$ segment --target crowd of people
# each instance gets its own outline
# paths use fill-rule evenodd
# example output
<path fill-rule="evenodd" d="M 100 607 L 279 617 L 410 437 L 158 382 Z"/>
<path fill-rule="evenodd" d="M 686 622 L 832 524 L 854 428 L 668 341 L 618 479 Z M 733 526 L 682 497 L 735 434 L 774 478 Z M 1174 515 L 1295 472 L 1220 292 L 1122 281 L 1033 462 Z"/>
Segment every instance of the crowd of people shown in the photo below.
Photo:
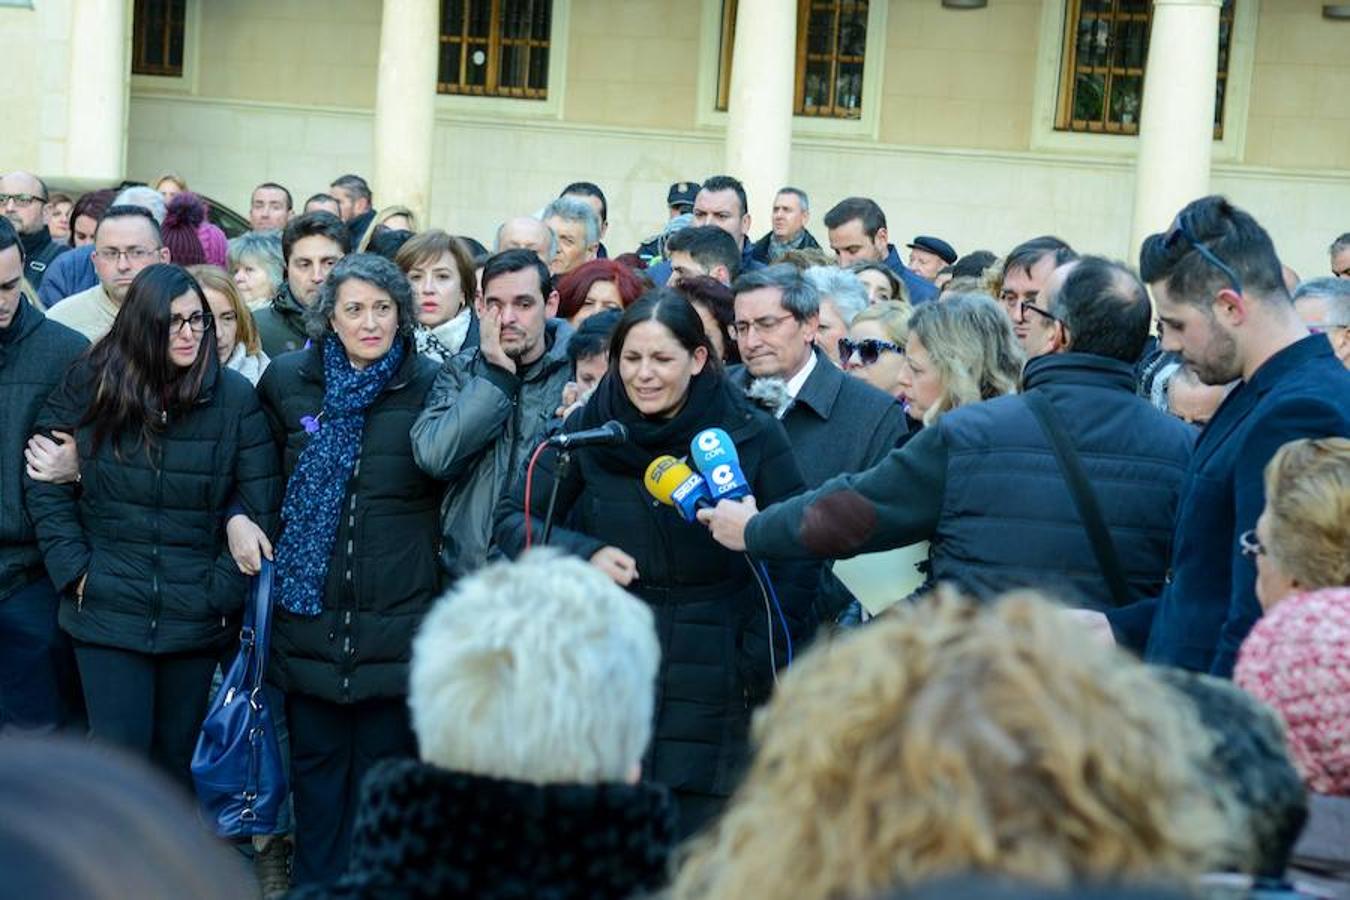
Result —
<path fill-rule="evenodd" d="M 742 183 L 727 174 L 670 186 L 667 226 L 633 251 L 610 255 L 607 198 L 595 183 L 574 182 L 481 242 L 375 202 L 364 178 L 345 174 L 298 207 L 286 186 L 265 181 L 250 196 L 250 232 L 228 240 L 182 177 L 73 197 L 53 193 L 33 174 L 0 177 L 0 754 L 0 777 L 40 822 L 83 811 L 69 791 L 90 792 L 90 809 L 170 853 L 212 859 L 187 872 L 145 857 L 80 881 L 59 824 L 0 823 L 0 860 L 36 896 L 73 885 L 89 896 L 240 896 L 723 897 L 1048 896 L 1135 885 L 1144 897 L 1222 887 L 1243 896 L 1350 896 L 1350 233 L 1329 246 L 1331 277 L 1298 278 L 1254 216 L 1218 196 L 1196 199 L 1144 244 L 1136 268 L 1040 235 L 1007 250 L 958 253 L 946 238 L 920 234 L 897 250 L 882 208 L 866 196 L 837 201 L 813 237 L 808 194 L 786 186 L 774 198 L 771 229 L 756 240 Z M 267 694 L 289 772 L 290 800 L 275 830 L 231 847 L 184 835 L 180 809 L 131 810 L 170 779 L 191 790 L 190 764 L 212 693 L 239 644 L 241 611 L 266 558 L 275 574 Z M 865 597 L 839 562 L 925 542 L 918 588 Z M 46 746 L 53 766 L 87 766 L 107 777 L 43 785 Z M 32 737 L 32 731 L 88 734 L 93 748 Z"/>

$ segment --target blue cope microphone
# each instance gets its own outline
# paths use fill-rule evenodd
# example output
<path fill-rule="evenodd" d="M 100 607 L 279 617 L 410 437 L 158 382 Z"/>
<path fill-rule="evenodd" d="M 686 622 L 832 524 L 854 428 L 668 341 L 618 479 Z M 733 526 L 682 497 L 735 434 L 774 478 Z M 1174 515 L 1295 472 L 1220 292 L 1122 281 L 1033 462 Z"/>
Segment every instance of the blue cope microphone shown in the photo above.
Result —
<path fill-rule="evenodd" d="M 734 443 L 725 430 L 718 428 L 710 428 L 698 433 L 691 442 L 690 449 L 691 460 L 698 471 L 705 479 L 714 502 L 724 499 L 738 499 L 753 493 L 739 464 L 739 457 Z"/>

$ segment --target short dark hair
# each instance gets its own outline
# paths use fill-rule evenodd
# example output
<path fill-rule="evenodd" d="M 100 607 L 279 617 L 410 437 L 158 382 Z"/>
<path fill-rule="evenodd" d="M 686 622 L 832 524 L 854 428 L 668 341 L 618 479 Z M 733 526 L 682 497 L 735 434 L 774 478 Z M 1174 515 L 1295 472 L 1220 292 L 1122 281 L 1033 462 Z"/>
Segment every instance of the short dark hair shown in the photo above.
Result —
<path fill-rule="evenodd" d="M 699 346 L 707 351 L 708 366 L 715 372 L 721 372 L 721 362 L 704 328 L 702 320 L 688 300 L 678 292 L 669 288 L 656 288 L 646 294 L 624 311 L 612 335 L 609 351 L 610 366 L 617 368 L 627 334 L 638 324 L 648 321 L 656 321 L 668 328 L 685 350 L 692 354 Z"/>
<path fill-rule="evenodd" d="M 787 194 L 793 195 L 797 197 L 803 211 L 809 211 L 809 198 L 805 191 L 795 187 L 789 186 L 785 186 L 776 191 L 775 198 L 780 195 Z"/>
<path fill-rule="evenodd" d="M 864 197 L 849 197 L 839 202 L 826 213 L 824 223 L 827 229 L 834 229 L 856 219 L 861 221 L 864 233 L 869 238 L 874 238 L 881 228 L 887 227 L 886 217 L 882 209 L 874 200 Z"/>
<path fill-rule="evenodd" d="M 696 307 L 703 307 L 710 311 L 722 332 L 724 351 L 724 362 L 729 365 L 741 362 L 739 349 L 734 340 L 730 340 L 730 330 L 734 322 L 734 295 L 731 288 L 710 276 L 699 276 L 683 279 L 673 288 Z"/>
<path fill-rule="evenodd" d="M 310 196 L 305 202 L 306 207 L 313 203 L 331 203 L 336 205 L 340 205 L 338 200 L 330 194 L 324 192 L 320 192 Z"/>
<path fill-rule="evenodd" d="M 820 294 L 814 284 L 804 276 L 803 272 L 790 264 L 779 263 L 747 272 L 740 276 L 732 286 L 733 295 L 737 296 L 748 291 L 769 287 L 777 287 L 781 292 L 781 304 L 785 311 L 792 314 L 798 323 L 819 314 Z"/>
<path fill-rule="evenodd" d="M 321 286 L 313 303 L 306 308 L 303 321 L 307 332 L 313 340 L 322 340 L 331 329 L 331 322 L 341 285 L 350 280 L 361 281 L 385 292 L 396 305 L 399 333 L 406 335 L 412 332 L 417 322 L 411 284 L 405 275 L 393 262 L 382 256 L 367 251 L 347 255 L 335 265 Z"/>
<path fill-rule="evenodd" d="M 1231 204 L 1222 196 L 1212 195 L 1192 202 L 1183 208 L 1168 231 L 1151 235 L 1143 242 L 1140 252 L 1141 277 L 1148 283 L 1163 281 L 1169 295 L 1180 301 L 1207 308 L 1214 290 L 1229 284 L 1228 275 L 1195 249 L 1193 241 L 1204 245 L 1209 252 L 1227 265 L 1237 275 L 1243 289 L 1255 291 L 1259 296 L 1289 300 L 1281 264 L 1269 235 L 1251 215 Z"/>
<path fill-rule="evenodd" d="M 1062 283 L 1049 299 L 1049 312 L 1064 324 L 1071 336 L 1071 350 L 1134 364 L 1142 354 L 1148 338 L 1152 309 L 1146 289 L 1137 276 L 1122 264 L 1095 256 L 1086 256 L 1076 261 L 1068 271 Z"/>
<path fill-rule="evenodd" d="M 0 215 L 0 253 L 13 246 L 17 246 L 21 264 L 26 260 L 23 246 L 13 225 L 6 217 Z"/>
<path fill-rule="evenodd" d="M 286 226 L 282 234 L 283 261 L 288 264 L 292 249 L 295 243 L 304 238 L 314 236 L 323 236 L 329 238 L 338 244 L 344 256 L 351 252 L 351 238 L 348 228 L 336 215 L 323 211 L 314 211 L 292 219 Z"/>
<path fill-rule="evenodd" d="M 414 232 L 404 229 L 390 229 L 383 226 L 376 226 L 367 245 L 368 251 L 391 261 L 395 261 L 398 253 L 402 246 L 414 237 Z"/>
<path fill-rule="evenodd" d="M 734 238 L 721 228 L 713 225 L 688 227 L 676 232 L 666 241 L 666 255 L 676 251 L 687 253 L 701 266 L 709 270 L 720 264 L 727 268 L 730 280 L 734 281 L 739 272 L 741 254 Z"/>
<path fill-rule="evenodd" d="M 285 196 L 287 210 L 293 209 L 293 199 L 289 190 L 279 183 L 268 181 L 260 184 L 255 187 L 254 192 L 261 189 L 269 189 L 280 190 Z"/>
<path fill-rule="evenodd" d="M 743 184 L 737 179 L 728 175 L 714 175 L 705 180 L 700 187 L 700 191 L 718 192 L 730 190 L 735 192 L 740 206 L 740 215 L 745 216 L 748 211 L 748 200 Z"/>
<path fill-rule="evenodd" d="M 585 319 L 567 341 L 567 357 L 574 367 L 579 360 L 601 355 L 607 354 L 611 340 L 611 336 L 622 315 L 620 310 L 607 310 Z"/>
<path fill-rule="evenodd" d="M 600 200 L 601 206 L 600 219 L 602 224 L 607 223 L 607 214 L 608 210 L 606 197 L 598 185 L 587 181 L 578 181 L 568 185 L 560 192 L 559 197 L 571 195 L 576 196 L 587 196 L 594 197 Z"/>
<path fill-rule="evenodd" d="M 949 268 L 953 277 L 982 277 L 986 269 L 997 262 L 997 257 L 993 252 L 986 250 L 976 250 L 962 256 L 953 264 Z"/>
<path fill-rule="evenodd" d="M 95 238 L 102 228 L 104 223 L 114 219 L 125 218 L 138 218 L 144 220 L 150 227 L 154 233 L 156 240 L 162 245 L 162 231 L 159 223 L 148 209 L 137 205 L 123 204 L 108 207 L 100 219 L 95 231 Z"/>
<path fill-rule="evenodd" d="M 102 218 L 118 194 L 115 189 L 109 188 L 86 192 L 81 195 L 75 202 L 71 212 L 70 220 L 73 234 L 75 221 L 81 216 L 86 216 L 96 221 Z"/>
<path fill-rule="evenodd" d="M 351 193 L 357 197 L 371 201 L 373 196 L 366 180 L 359 175 L 351 174 L 344 174 L 330 183 L 330 188 L 339 187 Z"/>
<path fill-rule="evenodd" d="M 1030 274 L 1030 270 L 1048 256 L 1053 256 L 1056 268 L 1068 262 L 1078 259 L 1078 255 L 1068 243 L 1057 237 L 1050 235 L 1043 235 L 1026 241 L 1013 248 L 1004 258 L 1003 272 L 1020 269 Z"/>
<path fill-rule="evenodd" d="M 552 291 L 550 274 L 547 267 L 534 251 L 526 248 L 513 248 L 493 254 L 486 260 L 481 278 L 481 288 L 485 297 L 491 281 L 499 276 L 526 270 L 531 270 L 537 273 L 541 297 L 547 298 Z"/>

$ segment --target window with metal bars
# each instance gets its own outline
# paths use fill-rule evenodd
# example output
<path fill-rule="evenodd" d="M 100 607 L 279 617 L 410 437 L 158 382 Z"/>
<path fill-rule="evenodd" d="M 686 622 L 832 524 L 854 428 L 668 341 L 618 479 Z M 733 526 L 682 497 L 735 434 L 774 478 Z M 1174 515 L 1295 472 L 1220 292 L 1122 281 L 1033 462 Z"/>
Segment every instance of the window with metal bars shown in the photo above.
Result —
<path fill-rule="evenodd" d="M 798 0 L 794 111 L 799 116 L 846 119 L 859 119 L 862 112 L 863 81 L 869 0 Z M 726 111 L 731 81 L 737 0 L 723 0 L 717 108 Z"/>
<path fill-rule="evenodd" d="M 1066 10 L 1063 60 L 1055 129 L 1066 131 L 1117 134 L 1138 134 L 1151 21 L 1152 0 L 1069 0 Z M 1221 140 L 1235 0 L 1224 0 L 1220 15 L 1214 137 Z"/>
<path fill-rule="evenodd" d="M 552 6 L 552 0 L 442 0 L 438 92 L 450 94 L 541 100 L 547 99 Z"/>
<path fill-rule="evenodd" d="M 168 77 L 183 77 L 186 13 L 186 0 L 135 0 L 133 12 L 132 74 Z"/>

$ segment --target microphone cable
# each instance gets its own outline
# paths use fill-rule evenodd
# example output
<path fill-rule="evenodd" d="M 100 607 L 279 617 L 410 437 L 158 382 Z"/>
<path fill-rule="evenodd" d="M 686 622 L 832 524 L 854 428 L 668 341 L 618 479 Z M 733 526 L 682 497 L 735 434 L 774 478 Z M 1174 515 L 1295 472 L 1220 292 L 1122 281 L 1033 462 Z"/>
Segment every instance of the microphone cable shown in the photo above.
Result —
<path fill-rule="evenodd" d="M 525 523 L 525 551 L 530 550 L 532 545 L 532 527 L 531 502 L 533 474 L 537 460 L 542 452 L 548 445 L 547 438 L 535 448 L 528 462 L 526 471 L 524 505 Z"/>
<path fill-rule="evenodd" d="M 790 631 L 787 621 L 766 566 L 761 562 L 754 560 L 747 552 L 744 556 L 750 568 L 764 600 L 768 627 L 771 659 L 775 683 L 777 682 L 775 641 L 773 636 L 774 626 L 773 618 L 775 613 L 783 631 L 785 643 L 786 666 L 790 667 L 794 659 L 794 649 Z"/>

